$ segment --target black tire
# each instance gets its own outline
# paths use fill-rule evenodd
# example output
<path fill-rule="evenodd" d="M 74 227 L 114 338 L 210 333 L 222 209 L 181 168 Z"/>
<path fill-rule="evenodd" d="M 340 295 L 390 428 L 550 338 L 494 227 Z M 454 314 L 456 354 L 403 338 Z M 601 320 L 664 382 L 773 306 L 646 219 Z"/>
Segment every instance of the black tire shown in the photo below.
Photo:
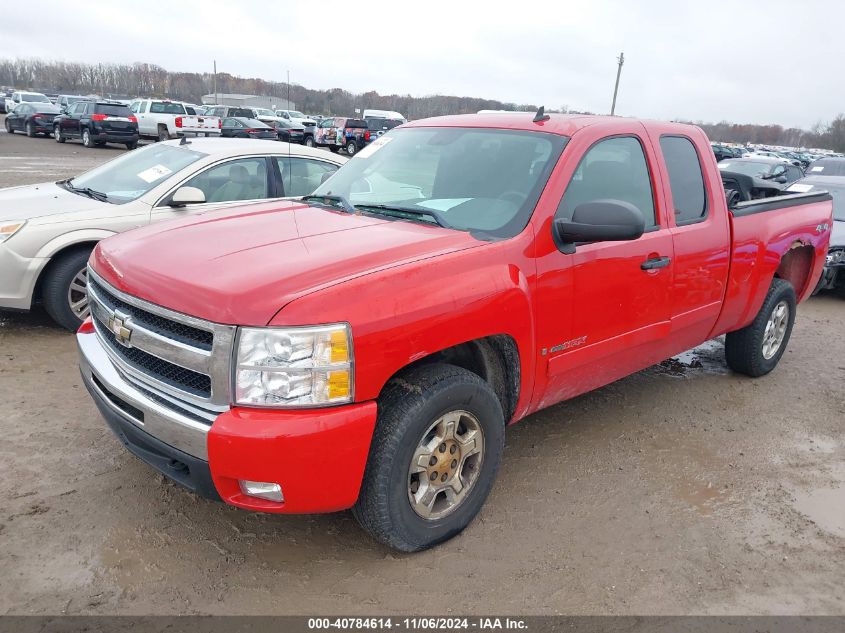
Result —
<path fill-rule="evenodd" d="M 61 130 L 60 126 L 54 126 L 54 139 L 59 143 L 65 143 L 66 139 L 62 133 Z"/>
<path fill-rule="evenodd" d="M 456 366 L 444 364 L 430 364 L 411 369 L 388 383 L 378 401 L 378 416 L 359 498 L 352 511 L 360 525 L 377 540 L 400 551 L 411 552 L 423 550 L 449 539 L 461 532 L 477 515 L 491 490 L 500 464 L 504 443 L 504 418 L 501 406 L 491 386 L 477 375 Z M 461 501 L 447 515 L 432 519 L 424 518 L 413 509 L 409 494 L 411 460 L 428 428 L 443 415 L 455 411 L 466 411 L 474 416 L 482 432 L 483 450 L 478 473 Z"/>
<path fill-rule="evenodd" d="M 340 146 L 332 145 L 328 145 L 329 150 L 333 153 L 338 153 L 340 148 L 338 147 Z"/>
<path fill-rule="evenodd" d="M 31 138 L 34 138 L 36 135 L 34 127 L 31 121 L 30 121 L 28 122 L 27 122 L 25 127 L 26 135 Z"/>
<path fill-rule="evenodd" d="M 10 121 L 6 118 L 4 123 L 5 127 L 7 133 L 12 134 L 15 132 L 12 128 Z"/>
<path fill-rule="evenodd" d="M 168 130 L 166 126 L 159 126 L 158 130 L 158 134 L 157 138 L 159 142 L 170 140 L 170 135 Z"/>
<path fill-rule="evenodd" d="M 68 299 L 70 287 L 74 279 L 86 267 L 92 248 L 79 248 L 63 255 L 51 262 L 43 280 L 42 291 L 43 303 L 46 311 L 57 324 L 71 331 L 77 331 L 82 321 L 72 310 Z"/>
<path fill-rule="evenodd" d="M 774 278 L 763 305 L 752 323 L 744 328 L 727 334 L 725 348 L 727 365 L 734 371 L 753 377 L 762 376 L 772 371 L 778 363 L 784 353 L 789 341 L 794 323 L 796 311 L 796 296 L 792 285 L 785 280 Z M 775 309 L 782 304 L 787 305 L 788 313 L 785 331 L 776 351 L 770 358 L 766 358 L 763 348 L 767 327 Z"/>
<path fill-rule="evenodd" d="M 307 135 L 304 139 L 303 144 L 308 147 L 314 147 L 314 141 L 313 136 Z"/>
<path fill-rule="evenodd" d="M 88 128 L 83 128 L 81 134 L 82 144 L 87 148 L 94 148 L 96 145 L 95 141 L 94 141 Z"/>
<path fill-rule="evenodd" d="M 345 147 L 345 152 L 349 157 L 354 156 L 357 152 L 358 148 L 356 142 L 350 140 Z"/>
<path fill-rule="evenodd" d="M 132 150 L 136 149 L 138 145 L 138 141 L 134 141 L 125 144 L 126 148 L 131 151 Z"/>

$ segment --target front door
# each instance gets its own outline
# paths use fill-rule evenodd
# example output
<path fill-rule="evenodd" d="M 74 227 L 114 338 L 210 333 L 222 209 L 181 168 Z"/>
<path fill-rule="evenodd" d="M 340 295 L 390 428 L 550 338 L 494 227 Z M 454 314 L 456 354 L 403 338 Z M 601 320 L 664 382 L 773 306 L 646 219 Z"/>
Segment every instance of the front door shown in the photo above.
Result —
<path fill-rule="evenodd" d="M 655 155 L 641 125 L 632 121 L 621 134 L 603 138 L 589 138 L 589 128 L 573 140 L 567 152 L 586 152 L 573 172 L 554 218 L 571 218 L 576 207 L 595 200 L 610 199 L 631 203 L 641 211 L 645 220 L 645 233 L 635 241 L 580 243 L 572 255 L 555 250 L 539 260 L 541 311 L 538 320 L 539 367 L 546 369 L 546 386 L 538 381 L 543 406 L 571 397 L 608 383 L 662 359 L 662 340 L 670 331 L 673 245 L 664 210 L 654 201 L 661 199 L 653 192 L 661 190 L 655 180 Z"/>

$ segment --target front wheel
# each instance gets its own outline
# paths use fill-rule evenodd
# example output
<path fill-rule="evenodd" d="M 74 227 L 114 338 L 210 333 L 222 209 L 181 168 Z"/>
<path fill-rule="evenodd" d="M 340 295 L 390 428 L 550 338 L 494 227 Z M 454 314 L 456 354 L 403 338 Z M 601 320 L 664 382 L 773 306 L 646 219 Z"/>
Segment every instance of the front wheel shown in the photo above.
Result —
<path fill-rule="evenodd" d="M 461 532 L 477 515 L 491 490 L 500 464 L 504 443 L 504 417 L 500 403 L 490 385 L 474 373 L 452 365 L 432 364 L 412 369 L 389 383 L 379 398 L 377 422 L 359 497 L 352 511 L 362 527 L 378 540 L 400 551 L 409 552 L 422 550 L 447 540 Z"/>
<path fill-rule="evenodd" d="M 66 254 L 53 261 L 46 273 L 42 289 L 44 306 L 46 310 L 56 323 L 69 330 L 75 331 L 89 314 L 89 306 L 87 292 L 87 262 L 91 252 L 90 248 L 83 248 Z"/>
<path fill-rule="evenodd" d="M 328 147 L 331 152 L 334 153 L 338 153 L 340 148 L 338 147 L 340 146 L 333 145 L 329 145 Z"/>
<path fill-rule="evenodd" d="M 128 150 L 132 150 L 136 149 L 138 145 L 138 144 L 137 140 L 133 142 L 129 142 L 125 144 L 127 149 Z"/>
<path fill-rule="evenodd" d="M 778 363 L 786 349 L 794 323 L 796 310 L 796 296 L 792 285 L 784 280 L 775 278 L 760 310 L 752 323 L 741 330 L 727 333 L 725 347 L 727 365 L 733 370 L 756 378 L 772 371 Z"/>
<path fill-rule="evenodd" d="M 314 147 L 314 140 L 312 136 L 306 136 L 304 140 L 304 145 L 308 147 Z"/>

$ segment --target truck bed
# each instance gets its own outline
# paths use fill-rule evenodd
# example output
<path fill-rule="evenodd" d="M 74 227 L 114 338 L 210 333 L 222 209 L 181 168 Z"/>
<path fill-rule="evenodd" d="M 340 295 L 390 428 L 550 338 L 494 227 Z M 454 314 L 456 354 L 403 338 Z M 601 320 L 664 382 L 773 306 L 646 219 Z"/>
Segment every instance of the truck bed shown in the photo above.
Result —
<path fill-rule="evenodd" d="M 712 337 L 745 327 L 753 320 L 764 300 L 773 275 L 792 281 L 799 303 L 810 295 L 822 272 L 832 223 L 832 198 L 826 191 L 786 195 L 738 203 L 729 213 L 732 253 L 724 303 Z"/>

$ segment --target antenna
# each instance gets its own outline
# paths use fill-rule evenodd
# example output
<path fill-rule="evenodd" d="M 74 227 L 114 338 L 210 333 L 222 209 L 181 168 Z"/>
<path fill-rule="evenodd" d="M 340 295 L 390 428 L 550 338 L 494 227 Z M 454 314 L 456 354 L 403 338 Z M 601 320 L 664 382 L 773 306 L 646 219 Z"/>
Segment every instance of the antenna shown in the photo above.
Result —
<path fill-rule="evenodd" d="M 540 106 L 538 110 L 533 119 L 533 122 L 536 123 L 542 122 L 550 119 L 549 115 L 545 114 L 544 106 Z"/>

